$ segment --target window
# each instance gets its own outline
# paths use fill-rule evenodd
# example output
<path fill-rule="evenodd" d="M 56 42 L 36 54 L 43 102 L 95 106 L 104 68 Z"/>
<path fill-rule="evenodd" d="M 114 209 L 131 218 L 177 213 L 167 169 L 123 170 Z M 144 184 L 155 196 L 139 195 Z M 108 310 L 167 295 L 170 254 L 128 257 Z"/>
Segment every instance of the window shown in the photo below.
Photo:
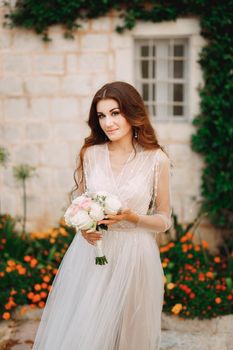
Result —
<path fill-rule="evenodd" d="M 135 85 L 141 94 L 148 109 L 149 115 L 157 120 L 184 120 L 188 118 L 188 40 L 182 39 L 140 39 L 135 42 L 136 53 L 135 57 L 136 79 Z"/>

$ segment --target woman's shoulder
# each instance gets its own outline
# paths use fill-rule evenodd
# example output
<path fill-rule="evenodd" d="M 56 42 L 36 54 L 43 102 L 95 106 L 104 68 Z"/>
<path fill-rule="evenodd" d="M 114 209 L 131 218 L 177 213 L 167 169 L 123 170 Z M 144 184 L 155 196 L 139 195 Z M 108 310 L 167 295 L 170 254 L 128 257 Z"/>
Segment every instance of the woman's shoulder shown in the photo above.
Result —
<path fill-rule="evenodd" d="M 93 144 L 95 145 L 91 145 L 87 147 L 86 148 L 84 152 L 84 157 L 86 158 L 90 158 L 93 154 L 93 157 L 97 156 L 95 155 L 100 153 L 98 152 L 103 149 L 104 145 L 105 144 Z"/>

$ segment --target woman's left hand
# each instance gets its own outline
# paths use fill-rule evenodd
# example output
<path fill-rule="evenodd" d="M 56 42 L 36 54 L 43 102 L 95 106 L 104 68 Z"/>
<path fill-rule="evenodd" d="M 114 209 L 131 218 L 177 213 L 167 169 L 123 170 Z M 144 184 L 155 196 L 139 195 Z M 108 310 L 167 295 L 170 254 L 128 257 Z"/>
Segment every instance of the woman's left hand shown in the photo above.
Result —
<path fill-rule="evenodd" d="M 109 214 L 106 215 L 106 218 L 100 221 L 98 221 L 98 224 L 105 224 L 108 226 L 109 226 L 121 221 L 129 221 L 136 224 L 137 223 L 139 219 L 138 215 L 131 210 L 127 208 L 122 210 L 121 213 L 115 215 Z"/>

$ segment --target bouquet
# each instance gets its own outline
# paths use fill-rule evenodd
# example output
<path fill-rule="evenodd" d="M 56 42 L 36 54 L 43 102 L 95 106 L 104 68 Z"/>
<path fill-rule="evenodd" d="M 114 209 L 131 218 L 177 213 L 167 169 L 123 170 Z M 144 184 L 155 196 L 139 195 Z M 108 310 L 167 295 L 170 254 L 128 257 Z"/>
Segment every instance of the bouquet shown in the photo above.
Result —
<path fill-rule="evenodd" d="M 80 196 L 76 197 L 66 211 L 64 215 L 65 220 L 67 225 L 75 227 L 80 230 L 89 230 L 89 232 L 98 231 L 102 231 L 102 233 L 108 230 L 108 226 L 104 224 L 97 224 L 97 222 L 104 219 L 107 214 L 118 214 L 121 210 L 121 203 L 118 198 L 114 195 L 102 191 L 100 192 L 92 193 L 86 192 Z M 96 242 L 95 245 L 96 258 L 95 262 L 99 265 L 103 265 L 108 263 L 106 256 L 103 254 L 102 245 L 102 239 Z"/>

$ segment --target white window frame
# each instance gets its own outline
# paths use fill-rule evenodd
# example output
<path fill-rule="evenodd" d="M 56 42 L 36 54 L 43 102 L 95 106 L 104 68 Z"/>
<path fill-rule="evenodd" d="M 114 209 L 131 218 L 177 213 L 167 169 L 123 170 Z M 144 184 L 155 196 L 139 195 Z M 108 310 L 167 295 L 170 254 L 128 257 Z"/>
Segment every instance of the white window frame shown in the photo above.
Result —
<path fill-rule="evenodd" d="M 185 117 L 179 118 L 173 117 L 172 119 L 160 120 L 157 122 L 166 123 L 190 123 L 199 112 L 199 105 L 200 99 L 198 90 L 203 83 L 202 73 L 201 68 L 198 62 L 201 49 L 206 45 L 205 39 L 201 36 L 199 20 L 195 18 L 180 18 L 175 21 L 156 23 L 139 21 L 133 30 L 127 31 L 122 34 L 113 33 L 113 39 L 111 43 L 111 48 L 115 51 L 114 64 L 114 79 L 128 82 L 136 86 L 134 59 L 135 47 L 135 40 L 142 39 L 148 39 L 153 38 L 154 40 L 159 39 L 187 39 L 189 47 L 189 63 L 188 70 L 189 88 L 187 92 L 187 99 L 189 103 L 188 111 Z M 119 20 L 115 19 L 115 25 L 119 25 Z M 157 121 L 157 118 L 152 118 L 152 122 Z"/>
<path fill-rule="evenodd" d="M 188 98 L 189 82 L 188 78 L 189 64 L 189 42 L 187 38 L 181 39 L 182 38 L 174 39 L 176 38 L 168 39 L 149 38 L 145 39 L 135 39 L 134 42 L 135 43 L 134 47 L 135 83 L 136 87 L 143 97 L 143 85 L 148 87 L 148 100 L 144 102 L 148 108 L 150 117 L 155 119 L 156 121 L 161 120 L 163 121 L 168 120 L 183 120 L 188 119 L 189 111 L 189 102 Z M 173 77 L 173 69 L 174 57 L 169 53 L 169 49 L 173 47 L 173 45 L 178 45 L 180 44 L 184 46 L 184 56 L 182 56 L 182 61 L 184 61 L 184 74 L 182 78 L 177 78 Z M 173 90 L 174 84 L 183 84 L 183 100 L 180 102 L 173 102 Z M 148 69 L 149 77 L 145 78 L 141 77 L 141 68 L 142 61 L 149 61 Z M 183 114 L 179 116 L 177 115 L 173 115 L 173 106 L 183 106 Z M 145 56 L 141 56 L 141 47 L 145 45 L 149 47 L 149 57 Z M 155 54 L 153 57 L 153 51 Z"/>

